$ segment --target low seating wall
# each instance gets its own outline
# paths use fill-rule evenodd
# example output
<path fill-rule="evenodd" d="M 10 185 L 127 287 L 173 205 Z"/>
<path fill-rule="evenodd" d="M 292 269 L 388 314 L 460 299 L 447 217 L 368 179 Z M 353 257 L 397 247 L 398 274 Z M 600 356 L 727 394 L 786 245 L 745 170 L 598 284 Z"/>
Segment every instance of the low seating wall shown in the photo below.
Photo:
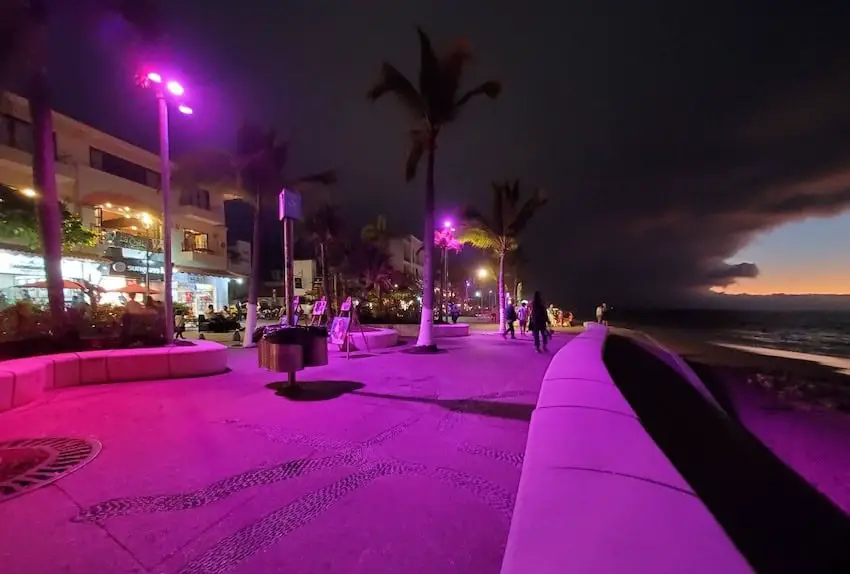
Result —
<path fill-rule="evenodd" d="M 0 412 L 22 406 L 35 400 L 49 390 L 81 385 L 191 377 L 223 373 L 227 368 L 227 347 L 218 343 L 200 340 L 191 345 L 149 348 L 121 349 L 47 355 L 0 362 Z"/>
<path fill-rule="evenodd" d="M 455 324 L 434 324 L 432 328 L 432 334 L 433 338 L 443 338 L 468 336 L 470 332 L 469 324 L 465 323 L 459 323 Z M 401 336 L 410 337 L 418 336 L 419 328 L 419 324 L 391 324 L 387 325 L 369 325 L 375 327 L 391 329 L 397 331 Z"/>
<path fill-rule="evenodd" d="M 654 442 L 612 380 L 601 358 L 608 329 L 594 324 L 555 354 L 545 375 L 536 408 L 532 414 L 519 488 L 501 574 L 551 574 L 567 572 L 740 573 L 753 571 L 694 492 Z"/>
<path fill-rule="evenodd" d="M 392 347 L 398 344 L 399 334 L 396 330 L 370 326 L 371 328 L 380 330 L 374 331 L 365 331 L 362 333 L 356 328 L 348 334 L 349 341 L 353 349 L 366 350 L 367 346 L 364 342 L 364 334 L 368 345 L 368 350 L 382 349 Z M 345 345 L 340 345 L 340 349 L 345 349 Z"/>

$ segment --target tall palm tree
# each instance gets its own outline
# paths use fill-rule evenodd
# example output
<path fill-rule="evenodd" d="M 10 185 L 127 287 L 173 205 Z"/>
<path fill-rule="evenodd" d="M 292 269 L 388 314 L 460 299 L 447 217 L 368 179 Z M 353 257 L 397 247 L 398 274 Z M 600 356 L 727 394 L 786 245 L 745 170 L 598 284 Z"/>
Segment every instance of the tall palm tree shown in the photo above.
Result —
<path fill-rule="evenodd" d="M 251 272 L 249 280 L 248 309 L 246 320 L 246 332 L 250 334 L 256 328 L 261 262 L 261 226 L 263 207 L 273 201 L 282 188 L 294 188 L 311 183 L 330 185 L 336 182 L 336 173 L 331 170 L 291 179 L 285 178 L 283 172 L 288 160 L 288 143 L 279 139 L 274 129 L 266 130 L 246 122 L 237 130 L 235 154 L 218 151 L 203 151 L 186 157 L 180 162 L 177 177 L 185 185 L 196 185 L 202 183 L 229 186 L 243 191 L 241 199 L 253 206 L 253 218 L 251 264 Z M 254 346 L 253 337 L 247 336 L 242 340 L 245 347 Z"/>
<path fill-rule="evenodd" d="M 46 59 L 49 23 L 56 6 L 48 0 L 3 0 L 0 4 L 0 94 L 15 75 L 23 78 L 33 127 L 33 183 L 38 195 L 38 211 L 50 311 L 55 321 L 64 322 L 65 314 L 61 267 L 62 249 L 62 213 L 56 180 L 51 91 Z M 125 19 L 149 41 L 159 36 L 159 15 L 154 1 L 148 0 L 94 0 L 88 8 L 94 8 L 96 17 L 108 13 L 117 13 Z"/>
<path fill-rule="evenodd" d="M 424 284 L 422 298 L 422 310 L 417 346 L 426 350 L 435 348 L 432 336 L 434 298 L 434 245 L 431 239 L 435 225 L 435 191 L 434 174 L 436 143 L 442 128 L 454 121 L 470 101 L 481 94 L 494 100 L 501 91 L 501 84 L 495 81 L 485 82 L 466 92 L 460 92 L 460 84 L 464 68 L 471 56 L 466 42 L 459 42 L 443 57 L 437 57 L 429 38 L 422 29 L 418 28 L 420 51 L 420 64 L 418 88 L 396 68 L 387 62 L 382 63 L 379 80 L 368 93 L 368 98 L 373 102 L 386 94 L 392 94 L 412 116 L 414 125 L 411 131 L 411 145 L 405 167 L 405 178 L 409 183 L 415 176 L 417 168 L 423 155 L 427 156 L 425 195 L 425 214 L 422 238 L 424 245 Z"/>
<path fill-rule="evenodd" d="M 477 248 L 492 251 L 499 259 L 498 281 L 499 323 L 499 333 L 504 333 L 506 325 L 505 314 L 505 260 L 508 253 L 517 249 L 519 236 L 524 230 L 533 216 L 547 201 L 541 190 L 537 190 L 524 202 L 520 204 L 520 189 L 519 180 L 492 184 L 493 198 L 492 215 L 488 218 L 473 208 L 467 208 L 464 218 L 464 225 L 459 238 L 462 243 L 467 243 Z"/>
<path fill-rule="evenodd" d="M 306 227 L 314 245 L 319 248 L 319 256 L 322 273 L 322 294 L 328 302 L 328 316 L 333 317 L 332 297 L 330 286 L 329 260 L 332 256 L 329 252 L 332 244 L 339 238 L 342 226 L 341 220 L 335 207 L 329 204 L 323 204 L 306 220 Z"/>

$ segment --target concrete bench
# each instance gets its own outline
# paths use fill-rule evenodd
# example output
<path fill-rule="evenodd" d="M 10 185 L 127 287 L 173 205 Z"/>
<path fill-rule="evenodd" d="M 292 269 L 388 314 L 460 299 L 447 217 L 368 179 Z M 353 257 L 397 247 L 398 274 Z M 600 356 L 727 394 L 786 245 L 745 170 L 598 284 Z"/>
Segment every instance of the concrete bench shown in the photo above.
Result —
<path fill-rule="evenodd" d="M 451 324 L 453 323 L 439 324 L 435 323 L 432 327 L 432 335 L 435 339 L 440 338 L 459 337 L 468 336 L 470 332 L 469 324 L 465 323 Z M 418 336 L 419 330 L 419 324 L 383 324 L 381 325 L 368 325 L 375 328 L 390 329 L 394 330 L 400 335 L 406 337 L 414 337 Z"/>
<path fill-rule="evenodd" d="M 608 374 L 601 357 L 608 329 L 597 324 L 571 340 L 553 359 L 544 377 L 536 409 L 532 415 L 519 488 L 501 574 L 584 572 L 617 573 L 624 572 L 682 573 L 751 573 L 751 568 L 701 501 L 653 441 Z"/>
<path fill-rule="evenodd" d="M 36 400 L 46 391 L 81 385 L 191 377 L 223 373 L 227 368 L 227 347 L 214 342 L 195 341 L 193 345 L 95 351 L 40 356 L 0 362 L 0 412 L 21 406 Z"/>

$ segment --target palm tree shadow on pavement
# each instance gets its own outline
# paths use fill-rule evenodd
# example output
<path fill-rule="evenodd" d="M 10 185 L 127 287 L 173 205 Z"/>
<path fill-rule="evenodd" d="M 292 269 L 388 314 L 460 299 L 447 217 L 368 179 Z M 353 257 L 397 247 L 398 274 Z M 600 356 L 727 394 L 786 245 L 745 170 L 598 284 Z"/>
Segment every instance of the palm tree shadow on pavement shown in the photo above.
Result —
<path fill-rule="evenodd" d="M 714 516 L 743 555 L 757 572 L 850 572 L 850 556 L 846 546 L 850 536 L 850 519 L 829 500 L 788 467 L 741 425 L 704 399 L 697 390 L 659 358 L 626 337 L 612 334 L 606 342 L 603 359 L 615 383 L 637 414 L 643 426 Z"/>
<path fill-rule="evenodd" d="M 356 390 L 352 394 L 365 397 L 412 402 L 435 405 L 455 413 L 464 414 L 474 414 L 511 420 L 530 421 L 533 410 L 537 408 L 535 404 L 528 404 L 508 402 L 490 401 L 473 398 L 467 399 L 441 399 L 429 397 L 409 396 L 369 392 Z"/>
<path fill-rule="evenodd" d="M 285 382 L 276 382 L 265 385 L 269 390 L 274 390 L 276 395 L 293 401 L 306 402 L 322 401 L 335 399 L 363 388 L 363 383 L 352 381 L 302 381 L 291 387 Z"/>

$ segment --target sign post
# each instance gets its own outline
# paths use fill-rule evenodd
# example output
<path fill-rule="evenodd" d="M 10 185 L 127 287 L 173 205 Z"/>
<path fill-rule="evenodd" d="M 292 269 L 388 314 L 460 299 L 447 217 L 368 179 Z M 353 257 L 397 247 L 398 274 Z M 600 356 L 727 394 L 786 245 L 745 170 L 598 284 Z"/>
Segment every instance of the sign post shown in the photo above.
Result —
<path fill-rule="evenodd" d="M 294 303 L 296 303 L 294 289 L 294 221 L 302 219 L 302 203 L 300 193 L 283 188 L 279 195 L 279 219 L 282 223 L 282 232 L 284 255 L 285 278 L 284 285 L 284 307 L 287 311 L 285 322 L 290 327 L 295 327 Z M 288 377 L 288 384 L 293 387 L 296 383 L 294 372 L 289 372 Z M 259 247 L 254 245 L 254 249 Z"/>

